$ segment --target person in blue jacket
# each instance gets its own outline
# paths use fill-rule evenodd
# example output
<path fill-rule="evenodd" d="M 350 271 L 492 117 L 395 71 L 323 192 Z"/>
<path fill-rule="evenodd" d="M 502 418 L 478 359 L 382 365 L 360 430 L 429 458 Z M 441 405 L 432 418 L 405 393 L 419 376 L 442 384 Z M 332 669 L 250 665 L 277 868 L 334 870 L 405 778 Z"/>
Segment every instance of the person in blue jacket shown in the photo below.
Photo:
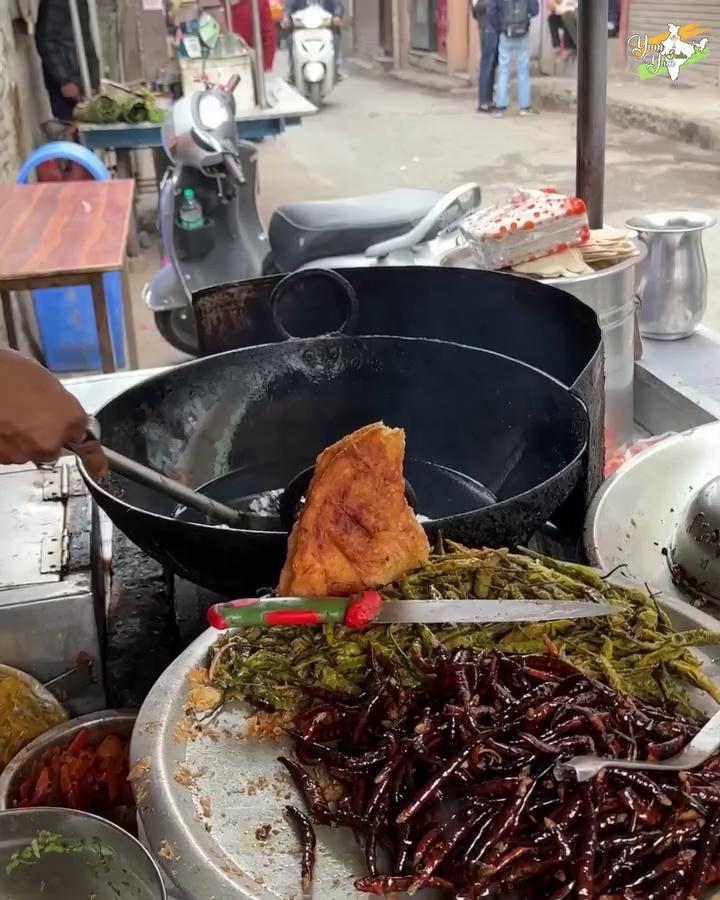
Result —
<path fill-rule="evenodd" d="M 343 78 L 340 70 L 341 62 L 341 29 L 345 13 L 345 7 L 342 0 L 320 0 L 320 4 L 333 16 L 333 29 L 335 44 L 335 58 L 338 78 Z M 282 24 L 283 29 L 287 30 L 291 28 L 292 22 L 292 15 L 308 7 L 313 0 L 286 0 L 285 5 Z M 293 41 L 289 40 L 289 56 L 290 80 L 293 81 Z"/>
<path fill-rule="evenodd" d="M 495 116 L 502 116 L 509 105 L 509 87 L 511 62 L 515 60 L 517 74 L 520 115 L 529 115 L 532 111 L 530 69 L 530 26 L 531 18 L 539 14 L 539 0 L 487 0 L 487 25 L 499 33 L 498 58 L 498 66 L 495 101 L 496 105 Z"/>

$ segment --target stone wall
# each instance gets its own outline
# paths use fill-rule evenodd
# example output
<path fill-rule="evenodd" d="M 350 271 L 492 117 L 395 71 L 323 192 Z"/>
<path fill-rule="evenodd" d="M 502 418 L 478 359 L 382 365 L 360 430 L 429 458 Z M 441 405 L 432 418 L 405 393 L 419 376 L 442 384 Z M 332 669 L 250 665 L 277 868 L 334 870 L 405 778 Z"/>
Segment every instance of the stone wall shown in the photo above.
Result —
<path fill-rule="evenodd" d="M 7 0 L 0 0 L 0 182 L 13 181 L 21 162 L 40 141 L 39 123 L 49 118 L 49 107 L 32 38 L 21 19 L 13 21 Z"/>

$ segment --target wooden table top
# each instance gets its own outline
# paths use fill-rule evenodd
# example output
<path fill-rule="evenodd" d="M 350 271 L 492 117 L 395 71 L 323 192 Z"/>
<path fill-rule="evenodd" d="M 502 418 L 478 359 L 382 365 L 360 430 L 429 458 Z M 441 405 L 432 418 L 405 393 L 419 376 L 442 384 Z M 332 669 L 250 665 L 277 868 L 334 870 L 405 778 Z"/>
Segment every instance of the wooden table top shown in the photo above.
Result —
<path fill-rule="evenodd" d="M 87 181 L 22 185 L 0 185 L 0 281 L 7 281 L 122 269 L 125 260 L 134 186 L 131 180 Z"/>

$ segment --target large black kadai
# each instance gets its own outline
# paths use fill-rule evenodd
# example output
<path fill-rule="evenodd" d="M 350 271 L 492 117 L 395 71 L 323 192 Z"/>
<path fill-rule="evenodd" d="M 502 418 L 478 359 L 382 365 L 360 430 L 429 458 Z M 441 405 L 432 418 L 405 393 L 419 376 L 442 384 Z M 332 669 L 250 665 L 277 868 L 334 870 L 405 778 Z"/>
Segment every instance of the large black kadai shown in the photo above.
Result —
<path fill-rule="evenodd" d="M 345 271 L 322 276 L 299 273 L 283 283 L 267 279 L 219 288 L 196 299 L 201 346 L 206 350 L 236 347 L 174 368 L 117 396 L 97 413 L 105 445 L 202 490 L 245 512 L 247 527 L 238 531 L 212 525 L 149 489 L 115 477 L 108 484 L 88 483 L 97 502 L 132 541 L 184 578 L 223 594 L 238 596 L 275 584 L 286 549 L 289 484 L 295 501 L 301 476 L 324 447 L 360 426 L 378 420 L 406 429 L 408 494 L 428 531 L 473 545 L 513 545 L 527 540 L 544 522 L 569 514 L 595 486 L 602 463 L 602 362 L 599 331 L 594 314 L 575 299 L 556 289 L 507 276 L 459 270 L 401 268 Z M 341 332 L 317 337 L 289 337 L 312 330 Z M 298 312 L 298 294 L 312 300 Z"/>

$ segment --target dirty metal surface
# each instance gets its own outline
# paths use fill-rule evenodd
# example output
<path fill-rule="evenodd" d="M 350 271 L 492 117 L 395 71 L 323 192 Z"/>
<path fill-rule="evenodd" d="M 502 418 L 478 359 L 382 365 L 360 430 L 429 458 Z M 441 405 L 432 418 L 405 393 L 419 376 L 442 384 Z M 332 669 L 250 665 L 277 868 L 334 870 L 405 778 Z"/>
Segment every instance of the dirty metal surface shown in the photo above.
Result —
<path fill-rule="evenodd" d="M 131 745 L 131 763 L 141 774 L 135 784 L 138 812 L 146 843 L 168 877 L 189 900 L 299 900 L 300 846 L 283 813 L 288 802 L 303 808 L 302 798 L 276 757 L 288 753 L 289 743 L 283 740 L 261 740 L 246 736 L 248 717 L 254 715 L 248 704 L 228 703 L 206 723 L 201 736 L 190 740 L 184 709 L 192 684 L 187 674 L 206 665 L 209 648 L 218 634 L 210 629 L 195 640 L 160 677 L 140 710 Z M 353 880 L 366 872 L 362 851 L 348 830 L 317 827 L 317 860 L 313 896 L 322 900 L 345 900 L 349 897 L 366 897 L 353 889 Z M 671 599 L 662 604 L 678 631 L 693 628 L 717 629 L 717 621 L 687 603 Z M 720 680 L 720 647 L 708 647 L 696 652 L 709 676 Z M 694 693 L 694 704 L 709 715 L 716 710 L 707 696 Z M 258 839 L 257 829 L 270 825 L 268 839 Z M 439 895 L 429 890 L 418 895 L 425 900 Z"/>
<path fill-rule="evenodd" d="M 135 785 L 140 820 L 149 849 L 180 891 L 191 900 L 276 900 L 300 896 L 300 847 L 296 835 L 284 817 L 284 808 L 289 802 L 303 808 L 300 796 L 277 757 L 290 749 L 287 741 L 244 739 L 250 707 L 239 703 L 227 704 L 197 740 L 187 740 L 180 725 L 184 721 L 183 707 L 192 686 L 186 676 L 191 669 L 205 665 L 208 648 L 218 635 L 210 630 L 199 637 L 166 671 L 149 694 L 139 714 L 131 745 L 131 763 L 143 773 Z M 326 900 L 345 900 L 350 896 L 362 897 L 352 887 L 354 879 L 365 872 L 362 851 L 347 830 L 317 827 L 318 844 L 314 896 Z M 271 826 L 266 840 L 258 839 L 257 830 L 264 825 Z"/>

